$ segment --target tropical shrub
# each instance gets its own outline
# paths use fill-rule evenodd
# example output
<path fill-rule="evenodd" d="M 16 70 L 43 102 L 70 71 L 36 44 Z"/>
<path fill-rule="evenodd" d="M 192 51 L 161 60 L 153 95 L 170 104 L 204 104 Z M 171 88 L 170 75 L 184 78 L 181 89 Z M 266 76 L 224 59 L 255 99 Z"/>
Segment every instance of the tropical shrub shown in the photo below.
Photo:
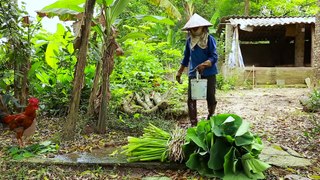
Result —
<path fill-rule="evenodd" d="M 236 79 L 237 77 L 235 76 L 225 77 L 224 78 L 222 74 L 218 74 L 217 77 L 217 89 L 223 90 L 226 91 L 230 90 L 235 88 L 236 83 L 237 79 Z"/>
<path fill-rule="evenodd" d="M 50 34 L 45 31 L 38 33 L 32 40 L 36 50 L 32 61 L 32 65 L 28 75 L 30 80 L 30 90 L 32 94 L 40 99 L 42 107 L 47 110 L 47 115 L 55 115 L 59 116 L 66 115 L 71 92 L 71 88 L 74 70 L 74 66 L 76 63 L 76 58 L 73 46 L 73 41 L 74 37 L 71 32 L 67 30 L 60 24 L 58 24 L 56 33 Z"/>
<path fill-rule="evenodd" d="M 181 55 L 180 51 L 173 49 L 167 48 L 165 43 L 156 43 L 150 42 L 150 43 L 140 40 L 128 40 L 124 42 L 124 48 L 127 49 L 125 56 L 116 59 L 114 72 L 112 73 L 110 83 L 111 81 L 112 92 L 115 98 L 121 98 L 125 95 L 131 93 L 132 91 L 139 92 L 143 90 L 147 92 L 155 91 L 160 92 L 164 92 L 168 90 L 172 83 L 172 76 L 168 75 L 173 72 L 175 68 L 171 64 L 179 65 L 178 60 L 175 64 L 173 61 L 181 59 Z"/>

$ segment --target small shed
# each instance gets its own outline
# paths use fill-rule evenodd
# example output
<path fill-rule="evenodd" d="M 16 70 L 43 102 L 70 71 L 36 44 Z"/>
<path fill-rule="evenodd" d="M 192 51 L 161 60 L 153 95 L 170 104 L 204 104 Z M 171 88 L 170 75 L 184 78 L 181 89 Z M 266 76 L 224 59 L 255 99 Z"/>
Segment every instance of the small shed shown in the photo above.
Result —
<path fill-rule="evenodd" d="M 242 69 L 240 76 L 240 81 L 246 80 L 255 84 L 301 84 L 305 84 L 305 79 L 312 75 L 314 62 L 313 53 L 315 26 L 315 17 L 266 17 L 234 16 L 228 16 L 221 19 L 217 32 L 221 35 L 223 32 L 225 39 L 225 48 L 226 60 L 224 66 L 224 74 L 227 75 L 230 69 Z"/>

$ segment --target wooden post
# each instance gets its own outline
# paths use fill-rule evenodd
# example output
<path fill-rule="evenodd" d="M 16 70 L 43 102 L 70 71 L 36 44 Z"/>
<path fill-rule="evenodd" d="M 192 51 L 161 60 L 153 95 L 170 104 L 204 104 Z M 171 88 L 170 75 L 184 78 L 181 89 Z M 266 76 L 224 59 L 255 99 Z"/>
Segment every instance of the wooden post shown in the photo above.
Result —
<path fill-rule="evenodd" d="M 255 78 L 255 68 L 254 64 L 252 70 L 253 74 L 252 72 L 253 76 L 253 82 L 252 87 L 254 90 Z"/>
<path fill-rule="evenodd" d="M 230 24 L 226 24 L 225 35 L 225 60 L 228 61 L 231 50 L 232 41 L 233 31 L 233 26 Z"/>
<path fill-rule="evenodd" d="M 314 62 L 315 58 L 314 60 L 315 56 L 314 50 L 315 46 L 315 26 L 312 26 L 311 24 L 311 60 L 310 58 L 311 63 L 311 67 L 315 67 L 315 60 Z"/>
<path fill-rule="evenodd" d="M 304 55 L 305 47 L 304 49 L 305 41 L 305 26 L 303 25 L 296 25 L 296 29 L 295 44 L 295 66 L 298 67 L 303 67 L 304 65 Z"/>

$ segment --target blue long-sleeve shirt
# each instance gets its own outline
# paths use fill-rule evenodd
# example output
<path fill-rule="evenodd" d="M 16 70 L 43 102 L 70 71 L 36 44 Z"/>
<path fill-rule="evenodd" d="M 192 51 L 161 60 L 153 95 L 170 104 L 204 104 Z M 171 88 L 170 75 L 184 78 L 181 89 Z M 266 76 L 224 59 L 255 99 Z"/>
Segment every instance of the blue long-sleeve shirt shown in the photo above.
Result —
<path fill-rule="evenodd" d="M 190 38 L 187 40 L 184 53 L 184 57 L 181 62 L 182 66 L 189 67 L 189 77 L 194 77 L 196 76 L 196 72 L 195 68 L 200 64 L 207 60 L 211 60 L 212 66 L 205 69 L 203 72 L 202 76 L 208 76 L 213 75 L 218 73 L 217 64 L 218 56 L 216 50 L 216 42 L 213 36 L 209 35 L 208 38 L 208 45 L 206 49 L 202 49 L 197 44 L 192 51 L 190 44 Z"/>

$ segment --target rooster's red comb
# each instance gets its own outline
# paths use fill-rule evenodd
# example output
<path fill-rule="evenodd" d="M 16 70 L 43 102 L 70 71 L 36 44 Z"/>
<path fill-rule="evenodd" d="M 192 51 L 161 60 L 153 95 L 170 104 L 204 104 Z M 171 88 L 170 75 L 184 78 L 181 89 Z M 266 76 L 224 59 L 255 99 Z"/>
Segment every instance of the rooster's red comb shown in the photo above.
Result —
<path fill-rule="evenodd" d="M 40 101 L 36 98 L 32 97 L 33 98 L 29 98 L 28 102 L 31 104 L 38 104 L 39 102 Z"/>

